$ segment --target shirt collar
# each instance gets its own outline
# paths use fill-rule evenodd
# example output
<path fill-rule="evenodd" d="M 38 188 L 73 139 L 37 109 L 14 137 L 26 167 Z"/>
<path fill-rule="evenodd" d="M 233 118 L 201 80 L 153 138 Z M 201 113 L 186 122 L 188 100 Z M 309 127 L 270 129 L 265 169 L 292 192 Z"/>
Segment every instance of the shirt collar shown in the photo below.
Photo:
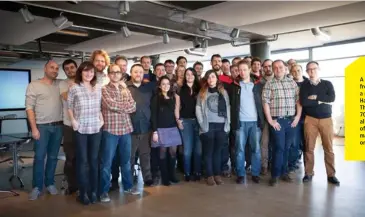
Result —
<path fill-rule="evenodd" d="M 319 78 L 317 82 L 315 82 L 309 79 L 310 83 L 315 86 L 319 84 L 321 82 L 321 78 L 320 80 Z"/>
<path fill-rule="evenodd" d="M 106 85 L 110 88 L 116 89 L 115 85 L 112 84 L 112 82 L 110 82 Z M 123 88 L 121 86 L 121 85 L 118 85 L 119 89 Z"/>

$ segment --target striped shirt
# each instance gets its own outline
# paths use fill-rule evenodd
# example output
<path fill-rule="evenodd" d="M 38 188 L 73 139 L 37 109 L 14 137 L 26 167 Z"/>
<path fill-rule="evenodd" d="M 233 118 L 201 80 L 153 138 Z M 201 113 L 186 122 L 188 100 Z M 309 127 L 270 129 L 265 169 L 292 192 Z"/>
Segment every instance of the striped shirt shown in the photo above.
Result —
<path fill-rule="evenodd" d="M 274 77 L 271 81 L 267 81 L 263 89 L 262 96 L 263 103 L 269 104 L 270 108 L 270 113 L 272 117 L 294 116 L 296 112 L 296 103 L 299 99 L 299 89 L 295 81 L 285 76 L 285 77 L 280 80 Z"/>
<path fill-rule="evenodd" d="M 99 85 L 95 86 L 93 91 L 91 92 L 81 83 L 80 85 L 76 84 L 71 87 L 68 96 L 68 108 L 73 111 L 74 117 L 79 124 L 78 132 L 82 134 L 90 134 L 99 133 L 101 126 L 100 116 L 101 108 L 101 89 Z"/>
<path fill-rule="evenodd" d="M 111 82 L 102 88 L 102 112 L 104 120 L 104 126 L 103 130 L 114 135 L 124 135 L 133 132 L 133 127 L 131 122 L 130 113 L 136 112 L 136 103 L 128 89 L 124 89 L 122 94 L 122 87 L 123 86 L 119 85 L 118 90 Z"/>

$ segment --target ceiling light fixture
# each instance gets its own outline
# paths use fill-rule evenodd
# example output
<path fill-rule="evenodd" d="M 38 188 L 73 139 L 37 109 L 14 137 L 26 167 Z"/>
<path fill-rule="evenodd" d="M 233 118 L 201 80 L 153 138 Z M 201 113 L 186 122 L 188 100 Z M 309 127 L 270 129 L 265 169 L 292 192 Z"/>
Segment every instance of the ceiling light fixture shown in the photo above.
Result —
<path fill-rule="evenodd" d="M 206 49 L 208 48 L 208 40 L 207 39 L 203 39 L 203 41 L 201 47 L 201 48 Z"/>
<path fill-rule="evenodd" d="M 130 36 L 131 36 L 131 32 L 130 31 L 126 25 L 122 26 L 121 30 L 124 37 L 127 38 Z"/>
<path fill-rule="evenodd" d="M 30 12 L 26 6 L 25 7 L 20 9 L 19 12 L 22 16 L 25 23 L 32 23 L 35 19 L 35 18 Z"/>
<path fill-rule="evenodd" d="M 199 29 L 202 31 L 207 31 L 209 27 L 207 21 L 201 20 Z"/>
<path fill-rule="evenodd" d="M 163 42 L 164 44 L 168 44 L 170 41 L 170 40 L 169 36 L 167 32 L 164 32 L 163 35 Z"/>
<path fill-rule="evenodd" d="M 52 19 L 53 24 L 54 24 L 56 27 L 61 28 L 68 22 L 68 20 L 61 12 L 60 16 L 57 17 Z"/>
<path fill-rule="evenodd" d="M 313 35 L 321 41 L 329 41 L 331 38 L 329 34 L 325 31 L 322 30 L 318 27 L 314 28 L 312 28 L 310 29 Z"/>
<path fill-rule="evenodd" d="M 230 36 L 232 39 L 237 39 L 239 37 L 240 31 L 236 28 L 235 28 L 231 31 Z"/>
<path fill-rule="evenodd" d="M 189 55 L 199 56 L 204 57 L 206 54 L 206 49 L 202 49 L 204 50 L 201 52 L 197 51 L 193 48 L 194 49 L 188 48 L 190 49 L 184 49 L 184 52 Z"/>
<path fill-rule="evenodd" d="M 195 48 L 199 48 L 201 46 L 201 42 L 200 42 L 199 38 L 195 38 L 193 41 L 193 47 Z"/>
<path fill-rule="evenodd" d="M 127 15 L 130 10 L 129 2 L 127 1 L 120 1 L 119 4 L 119 14 L 122 15 Z"/>

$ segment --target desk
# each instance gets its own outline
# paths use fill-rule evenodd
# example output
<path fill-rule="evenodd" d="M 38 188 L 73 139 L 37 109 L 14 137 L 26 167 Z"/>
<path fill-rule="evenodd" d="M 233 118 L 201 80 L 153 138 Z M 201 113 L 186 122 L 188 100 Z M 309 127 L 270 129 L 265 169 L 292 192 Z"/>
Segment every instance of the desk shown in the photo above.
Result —
<path fill-rule="evenodd" d="M 0 135 L 0 146 L 10 145 L 12 149 L 12 151 L 13 157 L 12 155 L 13 163 L 13 175 L 9 178 L 9 182 L 12 184 L 13 179 L 15 178 L 19 181 L 21 189 L 22 188 L 24 188 L 24 186 L 23 182 L 19 176 L 18 175 L 18 151 L 17 147 L 19 143 L 22 143 L 28 139 L 24 138 L 17 138 L 5 135 Z"/>

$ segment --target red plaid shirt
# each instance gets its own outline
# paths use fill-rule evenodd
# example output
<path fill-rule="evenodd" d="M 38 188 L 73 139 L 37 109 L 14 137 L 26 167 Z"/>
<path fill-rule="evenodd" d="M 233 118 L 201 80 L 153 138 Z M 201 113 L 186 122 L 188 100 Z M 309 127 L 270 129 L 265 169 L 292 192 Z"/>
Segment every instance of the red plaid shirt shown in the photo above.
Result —
<path fill-rule="evenodd" d="M 118 89 L 112 84 L 110 83 L 102 88 L 102 112 L 104 120 L 104 130 L 114 135 L 123 135 L 133 132 L 133 127 L 131 122 L 130 113 L 136 112 L 136 103 L 132 97 L 131 92 L 126 88 L 124 90 L 120 84 Z M 124 93 L 122 93 L 122 88 L 123 90 Z"/>

